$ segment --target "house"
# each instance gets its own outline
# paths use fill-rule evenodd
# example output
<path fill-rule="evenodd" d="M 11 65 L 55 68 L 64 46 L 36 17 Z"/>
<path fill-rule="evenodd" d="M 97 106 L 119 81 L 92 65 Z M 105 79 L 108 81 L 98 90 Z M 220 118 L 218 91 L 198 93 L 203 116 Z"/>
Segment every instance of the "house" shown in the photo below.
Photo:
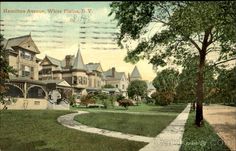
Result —
<path fill-rule="evenodd" d="M 91 91 L 96 91 L 100 89 L 101 89 L 102 83 L 102 73 L 103 71 L 100 63 L 94 63 L 84 64 L 84 62 L 79 48 L 76 55 L 77 56 L 71 55 L 66 55 L 64 59 L 63 60 L 59 60 L 55 58 L 49 56 L 45 56 L 45 57 L 40 64 L 42 68 L 39 72 L 39 79 L 42 80 L 57 80 L 64 79 L 68 84 L 72 86 L 73 90 L 73 93 L 84 95 L 88 92 Z"/>
<path fill-rule="evenodd" d="M 129 82 L 125 74 L 125 72 L 117 72 L 115 68 L 116 67 L 112 67 L 112 68 L 104 72 L 105 80 L 105 84 L 109 84 L 114 86 L 114 87 L 119 89 L 121 92 L 123 96 L 127 96 L 127 90 Z"/>
<path fill-rule="evenodd" d="M 4 49 L 8 50 L 9 52 L 8 59 L 9 65 L 13 67 L 16 71 L 16 77 L 23 77 L 35 80 L 38 80 L 38 65 L 39 59 L 35 56 L 40 53 L 39 49 L 38 48 L 34 42 L 31 36 L 32 35 L 24 35 L 26 36 L 15 37 L 4 41 Z M 15 75 L 10 75 L 13 76 Z"/>
<path fill-rule="evenodd" d="M 16 103 L 9 104 L 8 107 L 10 109 L 49 109 L 48 94 L 49 92 L 47 87 L 47 83 L 44 81 L 39 81 L 38 78 L 39 63 L 40 59 L 35 56 L 40 53 L 38 48 L 32 38 L 31 34 L 27 35 L 3 40 L 3 49 L 8 50 L 8 58 L 7 58 L 9 65 L 13 67 L 17 73 L 9 75 L 10 80 L 6 85 L 8 88 L 6 93 L 7 97 L 6 99 L 14 99 Z M 70 91 L 70 87 L 65 85 L 64 88 Z M 0 108 L 2 108 L 4 104 L 0 104 Z M 67 105 L 66 109 L 69 109 Z"/>
<path fill-rule="evenodd" d="M 142 80 L 142 77 L 137 67 L 138 66 L 135 66 L 129 78 L 129 81 L 138 80 Z"/>

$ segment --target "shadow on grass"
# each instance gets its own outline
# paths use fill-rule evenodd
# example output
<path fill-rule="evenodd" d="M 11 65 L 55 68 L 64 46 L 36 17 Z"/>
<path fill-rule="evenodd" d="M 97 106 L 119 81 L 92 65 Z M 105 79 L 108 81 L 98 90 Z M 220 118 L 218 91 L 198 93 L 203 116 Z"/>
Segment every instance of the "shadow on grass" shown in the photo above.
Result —
<path fill-rule="evenodd" d="M 46 145 L 47 145 L 45 141 L 40 140 L 38 141 L 26 142 L 28 143 L 24 142 L 21 142 L 21 141 L 9 138 L 0 138 L 0 147 L 1 151 L 59 151 L 54 149 L 48 148 L 43 148 L 42 147 Z M 36 149 L 38 148 L 40 147 L 42 148 L 43 149 Z"/>

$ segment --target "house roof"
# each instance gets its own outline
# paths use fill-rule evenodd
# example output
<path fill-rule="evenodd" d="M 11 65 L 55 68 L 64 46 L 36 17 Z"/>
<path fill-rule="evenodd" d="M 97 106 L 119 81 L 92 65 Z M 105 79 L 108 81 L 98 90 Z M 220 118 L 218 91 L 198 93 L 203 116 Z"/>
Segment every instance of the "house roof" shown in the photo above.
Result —
<path fill-rule="evenodd" d="M 106 71 L 105 70 L 104 74 L 107 80 L 121 80 L 122 76 L 125 76 L 125 72 L 119 72 L 115 71 L 114 78 L 112 75 L 112 69 L 110 69 Z"/>
<path fill-rule="evenodd" d="M 24 36 L 16 37 L 8 39 L 7 42 L 3 42 L 5 43 L 5 49 L 8 49 L 13 50 L 13 47 L 17 47 L 15 46 L 21 47 L 30 51 L 38 54 L 40 53 L 37 47 L 34 43 L 31 37 L 31 35 L 26 35 Z M 25 47 L 26 45 L 27 43 L 27 46 L 28 46 L 27 42 L 28 44 L 29 42 L 33 45 L 33 49 L 31 46 L 31 48 Z"/>
<path fill-rule="evenodd" d="M 78 49 L 76 57 L 75 57 L 72 69 L 85 70 L 86 72 L 87 69 L 83 61 L 83 59 L 80 52 L 80 49 Z"/>
<path fill-rule="evenodd" d="M 138 78 L 142 79 L 141 75 L 137 67 L 138 66 L 135 66 L 132 72 L 130 77 L 133 78 Z"/>
<path fill-rule="evenodd" d="M 101 64 L 99 63 L 90 63 L 86 64 L 86 65 L 88 72 L 90 72 L 97 71 L 102 72 Z"/>
<path fill-rule="evenodd" d="M 56 65 L 60 70 L 61 66 L 61 61 L 57 59 L 46 55 L 46 58 L 54 65 Z"/>

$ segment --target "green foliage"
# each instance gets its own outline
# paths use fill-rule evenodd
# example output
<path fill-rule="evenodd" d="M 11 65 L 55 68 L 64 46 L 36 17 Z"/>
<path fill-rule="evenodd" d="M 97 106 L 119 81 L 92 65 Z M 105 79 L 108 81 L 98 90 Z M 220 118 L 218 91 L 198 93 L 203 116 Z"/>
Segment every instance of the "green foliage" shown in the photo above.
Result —
<path fill-rule="evenodd" d="M 110 84 L 106 84 L 102 87 L 105 88 L 116 88 L 112 85 Z"/>
<path fill-rule="evenodd" d="M 126 108 L 127 110 L 128 108 L 128 106 L 133 106 L 134 105 L 132 101 L 129 99 L 123 99 L 116 102 L 120 103 L 119 104 L 119 106 L 122 106 Z"/>
<path fill-rule="evenodd" d="M 92 98 L 97 104 L 103 104 L 105 109 L 112 107 L 113 109 L 114 105 L 114 96 L 104 93 L 100 92 L 98 93 L 93 95 Z"/>
<path fill-rule="evenodd" d="M 221 57 L 216 60 L 226 59 L 231 56 L 235 56 L 235 51 L 232 50 L 235 45 L 236 39 L 236 14 L 235 12 L 236 2 L 231 1 L 225 2 L 185 2 L 153 2 L 114 2 L 110 5 L 111 9 L 110 15 L 114 15 L 114 19 L 118 21 L 118 25 L 121 30 L 120 34 L 118 36 L 118 44 L 122 47 L 128 43 L 124 42 L 129 40 L 126 39 L 139 40 L 139 45 L 133 50 L 129 50 L 125 61 L 136 62 L 143 58 L 147 58 L 155 66 L 164 66 L 171 60 L 167 60 L 170 56 L 174 57 L 173 62 L 177 64 L 181 64 L 183 60 L 190 55 L 193 56 L 197 56 L 199 52 L 203 51 L 202 47 L 208 51 L 216 51 L 220 50 Z M 139 38 L 148 33 L 148 32 L 154 23 L 159 23 L 162 28 L 158 27 L 162 31 L 159 31 L 154 34 L 149 34 L 149 37 L 145 40 L 141 40 Z M 210 49 L 211 45 L 218 49 Z M 204 47 L 199 46 L 201 43 Z M 194 50 L 190 47 L 196 48 Z"/>
<path fill-rule="evenodd" d="M 201 105 L 204 99 L 204 88 L 203 90 L 205 64 L 207 61 L 207 55 L 217 51 L 219 55 L 213 62 L 222 61 L 226 61 L 232 59 L 236 59 L 236 53 L 235 49 L 236 43 L 236 1 L 219 1 L 215 2 L 207 1 L 172 1 L 153 1 L 149 2 L 112 2 L 110 15 L 114 15 L 114 19 L 118 21 L 117 26 L 120 27 L 120 32 L 118 35 L 118 43 L 121 47 L 125 46 L 128 50 L 125 61 L 134 63 L 142 59 L 148 59 L 150 63 L 152 63 L 155 68 L 162 66 L 166 66 L 171 64 L 182 65 L 185 60 L 190 57 L 198 57 L 198 65 L 196 69 L 199 74 L 197 76 L 196 95 L 199 108 L 198 108 L 196 124 L 197 122 L 198 126 L 203 118 L 202 114 Z M 132 42 L 138 42 L 137 46 L 132 50 L 128 47 L 130 43 L 133 44 Z"/>
<path fill-rule="evenodd" d="M 196 57 L 192 58 L 191 56 L 183 61 L 183 69 L 180 75 L 179 76 L 178 84 L 176 88 L 176 95 L 177 93 L 176 99 L 181 102 L 191 102 L 196 101 L 196 96 L 195 96 L 197 80 L 196 75 L 197 77 L 197 70 L 198 58 Z M 218 68 L 214 66 L 209 66 L 209 64 L 207 62 L 204 72 L 204 81 L 205 96 L 205 100 L 211 101 L 210 100 L 213 94 L 211 93 L 214 91 L 215 87 L 215 81 L 214 77 L 217 72 Z"/>
<path fill-rule="evenodd" d="M 236 67 L 232 68 L 234 69 L 226 70 L 221 70 L 219 75 L 216 81 L 216 91 L 217 89 L 216 95 L 214 95 L 215 102 L 220 102 L 226 104 L 232 104 L 236 105 L 236 71 Z"/>
<path fill-rule="evenodd" d="M 121 100 L 125 98 L 122 94 L 118 94 L 117 96 L 116 94 L 116 99 L 117 101 Z"/>
<path fill-rule="evenodd" d="M 92 94 L 87 94 L 89 95 L 82 96 L 81 99 L 81 105 L 86 105 L 87 106 L 89 104 L 95 104 L 96 102 L 96 100 L 94 99 Z"/>
<path fill-rule="evenodd" d="M 3 41 L 4 41 L 3 35 L 0 34 L 0 68 L 1 66 L 0 71 L 0 102 L 3 103 L 4 101 L 4 96 L 5 98 L 7 88 L 5 84 L 6 83 L 9 81 L 9 75 L 10 73 L 14 74 L 15 73 L 15 69 L 14 71 L 13 67 L 9 66 L 8 59 L 8 52 L 9 54 L 8 50 L 4 49 Z"/>
<path fill-rule="evenodd" d="M 138 97 L 138 96 L 142 98 L 146 96 L 147 92 L 147 85 L 145 81 L 139 80 L 133 80 L 135 81 L 131 81 L 127 89 L 128 95 L 129 97 L 133 98 Z"/>
<path fill-rule="evenodd" d="M 74 105 L 76 102 L 76 95 L 74 94 L 69 96 L 68 100 L 70 104 L 70 105 Z"/>
<path fill-rule="evenodd" d="M 167 105 L 173 102 L 174 98 L 176 94 L 176 89 L 178 82 L 178 71 L 177 71 L 173 69 L 165 69 L 158 73 L 157 74 L 157 75 L 153 81 L 153 85 L 156 89 L 156 94 L 155 92 L 152 96 L 153 99 L 155 99 L 155 103 L 161 105 Z"/>

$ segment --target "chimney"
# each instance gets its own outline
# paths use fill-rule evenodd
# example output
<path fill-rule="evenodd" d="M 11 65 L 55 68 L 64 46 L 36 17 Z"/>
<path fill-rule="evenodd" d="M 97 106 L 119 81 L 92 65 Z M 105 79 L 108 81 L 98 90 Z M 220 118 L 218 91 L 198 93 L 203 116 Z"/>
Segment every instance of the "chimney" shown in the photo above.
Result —
<path fill-rule="evenodd" d="M 112 77 L 115 77 L 115 67 L 112 67 Z"/>
<path fill-rule="evenodd" d="M 65 67 L 68 68 L 70 67 L 71 55 L 66 55 L 65 60 L 66 64 Z"/>

